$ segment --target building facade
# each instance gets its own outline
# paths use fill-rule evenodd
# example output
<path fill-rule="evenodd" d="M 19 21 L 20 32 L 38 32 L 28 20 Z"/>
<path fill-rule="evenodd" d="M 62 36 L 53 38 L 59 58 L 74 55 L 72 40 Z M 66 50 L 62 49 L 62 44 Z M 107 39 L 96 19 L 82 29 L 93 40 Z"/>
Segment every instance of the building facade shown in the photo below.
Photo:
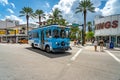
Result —
<path fill-rule="evenodd" d="M 19 25 L 19 22 L 16 22 L 11 20 L 9 21 L 5 22 L 7 21 L 0 21 L 0 42 L 4 42 L 17 43 L 20 41 L 18 40 L 27 40 L 28 37 L 27 34 L 26 24 Z M 33 24 L 32 27 L 30 24 L 29 30 L 30 30 L 34 28 Z"/>
<path fill-rule="evenodd" d="M 116 14 L 118 15 L 105 16 L 107 17 L 100 16 L 96 16 L 95 19 L 95 37 L 98 39 L 103 38 L 104 42 L 107 43 L 113 42 L 115 46 L 116 46 L 120 47 L 120 14 Z"/>

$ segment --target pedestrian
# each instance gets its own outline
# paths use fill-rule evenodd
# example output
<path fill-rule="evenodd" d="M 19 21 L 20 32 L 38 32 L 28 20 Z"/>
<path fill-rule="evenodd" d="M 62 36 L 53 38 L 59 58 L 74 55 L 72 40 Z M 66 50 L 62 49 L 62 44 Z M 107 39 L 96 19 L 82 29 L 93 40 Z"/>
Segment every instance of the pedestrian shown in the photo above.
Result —
<path fill-rule="evenodd" d="M 96 39 L 95 39 L 93 43 L 94 45 L 95 51 L 97 51 L 97 47 L 98 43 Z"/>
<path fill-rule="evenodd" d="M 76 43 L 76 45 L 79 45 L 79 40 L 77 38 Z"/>
<path fill-rule="evenodd" d="M 100 51 L 103 51 L 104 42 L 102 38 L 101 38 L 99 42 L 100 47 Z"/>
<path fill-rule="evenodd" d="M 76 46 L 77 42 L 75 38 L 74 42 L 74 46 Z"/>
<path fill-rule="evenodd" d="M 92 39 L 92 44 L 94 44 L 95 39 Z"/>

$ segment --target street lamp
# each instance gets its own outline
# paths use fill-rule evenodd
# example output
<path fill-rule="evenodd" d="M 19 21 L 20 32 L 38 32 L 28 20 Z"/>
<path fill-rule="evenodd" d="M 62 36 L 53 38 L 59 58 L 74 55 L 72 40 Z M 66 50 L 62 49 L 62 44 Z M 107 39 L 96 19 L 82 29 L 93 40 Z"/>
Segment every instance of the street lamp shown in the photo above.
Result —
<path fill-rule="evenodd" d="M 84 46 L 84 25 L 82 24 L 83 25 L 78 25 L 82 27 L 82 46 Z"/>

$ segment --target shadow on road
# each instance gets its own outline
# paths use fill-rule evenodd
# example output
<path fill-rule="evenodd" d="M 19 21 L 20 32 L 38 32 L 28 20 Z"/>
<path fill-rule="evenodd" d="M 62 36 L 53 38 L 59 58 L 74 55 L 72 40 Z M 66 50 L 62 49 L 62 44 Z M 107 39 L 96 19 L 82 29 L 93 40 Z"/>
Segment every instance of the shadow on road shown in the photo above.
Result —
<path fill-rule="evenodd" d="M 38 48 L 33 49 L 32 47 L 29 47 L 25 48 L 36 53 L 46 56 L 50 58 L 55 58 L 59 57 L 70 56 L 72 54 L 69 52 L 61 52 L 57 53 L 59 52 L 55 53 L 48 53 L 42 50 L 41 50 Z"/>

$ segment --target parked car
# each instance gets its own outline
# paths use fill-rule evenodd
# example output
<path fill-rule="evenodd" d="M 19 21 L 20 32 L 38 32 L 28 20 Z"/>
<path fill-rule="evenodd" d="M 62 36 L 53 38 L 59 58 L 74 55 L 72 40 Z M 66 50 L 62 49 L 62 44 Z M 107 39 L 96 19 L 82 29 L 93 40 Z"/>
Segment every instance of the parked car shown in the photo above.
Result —
<path fill-rule="evenodd" d="M 21 39 L 17 41 L 19 42 L 17 43 L 27 44 L 28 42 L 29 41 L 25 39 Z"/>

